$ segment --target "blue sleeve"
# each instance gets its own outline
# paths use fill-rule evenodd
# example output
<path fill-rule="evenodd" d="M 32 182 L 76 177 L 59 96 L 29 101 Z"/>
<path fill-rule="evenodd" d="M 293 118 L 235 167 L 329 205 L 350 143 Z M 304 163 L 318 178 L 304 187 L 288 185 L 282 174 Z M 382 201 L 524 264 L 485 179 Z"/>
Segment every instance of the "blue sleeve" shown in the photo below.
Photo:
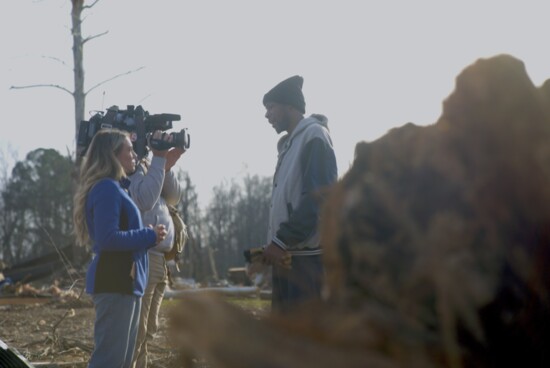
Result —
<path fill-rule="evenodd" d="M 337 167 L 334 151 L 330 145 L 324 140 L 320 138 L 315 138 L 306 144 L 300 158 L 302 170 L 302 185 L 301 199 L 296 209 L 289 208 L 290 216 L 288 221 L 281 224 L 279 229 L 276 234 L 276 238 L 286 246 L 292 248 L 297 244 L 306 240 L 314 234 L 317 229 L 321 203 L 323 199 L 323 194 L 320 189 L 325 188 L 335 183 L 337 179 Z"/>
<path fill-rule="evenodd" d="M 128 230 L 121 230 L 120 225 L 122 198 L 116 183 L 111 181 L 102 181 L 96 185 L 90 194 L 94 227 L 93 232 L 95 241 L 98 248 L 102 250 L 117 251 L 131 251 L 149 248 L 155 246 L 156 235 L 153 229 L 147 228 Z"/>

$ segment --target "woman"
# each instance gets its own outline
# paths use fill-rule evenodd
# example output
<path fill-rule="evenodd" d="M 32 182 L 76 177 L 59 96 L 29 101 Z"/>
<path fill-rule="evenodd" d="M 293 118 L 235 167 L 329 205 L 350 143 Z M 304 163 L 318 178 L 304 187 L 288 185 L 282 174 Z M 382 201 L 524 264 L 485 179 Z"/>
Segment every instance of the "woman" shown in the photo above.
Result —
<path fill-rule="evenodd" d="M 148 259 L 147 250 L 163 240 L 167 232 L 162 224 L 154 228 L 144 228 L 139 211 L 129 196 L 126 189 L 129 183 L 127 176 L 135 170 L 136 156 L 127 133 L 116 129 L 101 130 L 94 136 L 81 166 L 80 182 L 75 195 L 74 206 L 74 215 L 75 229 L 78 243 L 86 245 L 90 239 L 92 243 L 93 258 L 87 272 L 86 281 L 86 290 L 92 297 L 96 314 L 94 330 L 94 339 L 95 347 L 89 363 L 89 368 L 122 367 L 130 367 L 135 345 L 142 295 L 147 282 Z"/>

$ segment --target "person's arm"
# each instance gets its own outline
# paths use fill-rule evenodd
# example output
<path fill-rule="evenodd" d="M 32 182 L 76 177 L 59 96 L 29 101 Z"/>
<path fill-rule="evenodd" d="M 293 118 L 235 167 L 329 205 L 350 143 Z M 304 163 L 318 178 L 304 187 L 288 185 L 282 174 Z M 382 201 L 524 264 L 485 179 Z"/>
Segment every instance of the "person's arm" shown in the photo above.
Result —
<path fill-rule="evenodd" d="M 150 228 L 146 228 L 130 230 L 120 230 L 120 224 L 121 208 L 122 198 L 116 183 L 111 181 L 103 181 L 98 183 L 91 193 L 94 230 L 93 228 L 94 239 L 99 249 L 103 250 L 118 251 L 130 251 L 152 247 L 156 244 L 157 236 L 156 232 Z"/>
<path fill-rule="evenodd" d="M 164 185 L 162 191 L 162 195 L 165 200 L 167 204 L 175 206 L 180 200 L 182 196 L 183 192 L 182 188 L 175 174 L 170 170 L 165 173 Z"/>
<path fill-rule="evenodd" d="M 162 191 L 162 195 L 165 200 L 167 204 L 175 206 L 180 200 L 183 194 L 183 190 L 175 174 L 172 169 L 181 156 L 185 153 L 185 150 L 176 147 L 168 151 L 166 155 L 165 175 L 164 184 Z"/>
<path fill-rule="evenodd" d="M 302 168 L 303 182 L 301 199 L 296 209 L 290 209 L 289 220 L 282 223 L 273 240 L 274 243 L 283 249 L 292 249 L 309 238 L 314 235 L 317 229 L 321 202 L 322 202 L 319 189 L 327 187 L 335 183 L 337 179 L 337 171 L 335 155 L 333 149 L 327 142 L 320 138 L 315 138 L 309 142 L 305 146 L 300 159 Z"/>
<path fill-rule="evenodd" d="M 164 170 L 166 159 L 163 157 L 157 156 L 153 156 L 146 174 L 140 164 L 135 173 L 130 176 L 130 182 L 129 192 L 132 199 L 143 213 L 144 212 L 152 209 L 158 200 L 161 194 L 165 177 L 165 170 Z"/>

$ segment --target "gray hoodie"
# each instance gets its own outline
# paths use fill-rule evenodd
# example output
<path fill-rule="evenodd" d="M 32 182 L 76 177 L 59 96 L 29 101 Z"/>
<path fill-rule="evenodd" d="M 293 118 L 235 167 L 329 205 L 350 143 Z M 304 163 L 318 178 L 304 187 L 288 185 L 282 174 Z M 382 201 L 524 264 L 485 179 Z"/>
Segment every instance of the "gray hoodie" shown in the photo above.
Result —
<path fill-rule="evenodd" d="M 278 143 L 278 160 L 276 170 L 274 174 L 269 226 L 267 239 L 268 243 L 272 241 L 295 256 L 321 254 L 319 238 L 318 222 L 320 207 L 319 189 L 329 186 L 337 181 L 337 171 L 335 155 L 327 126 L 329 121 L 323 115 L 313 115 L 301 120 L 292 134 L 283 136 Z"/>
<path fill-rule="evenodd" d="M 165 172 L 166 158 L 152 156 L 153 157 L 147 170 L 142 164 L 138 165 L 136 172 L 129 177 L 130 181 L 129 194 L 141 212 L 143 224 L 146 226 L 150 224 L 154 226 L 158 224 L 163 224 L 166 226 L 167 234 L 166 238 L 149 251 L 163 253 L 169 251 L 174 240 L 174 226 L 167 205 L 176 205 L 179 201 L 182 195 L 182 189 L 177 179 L 172 171 Z"/>

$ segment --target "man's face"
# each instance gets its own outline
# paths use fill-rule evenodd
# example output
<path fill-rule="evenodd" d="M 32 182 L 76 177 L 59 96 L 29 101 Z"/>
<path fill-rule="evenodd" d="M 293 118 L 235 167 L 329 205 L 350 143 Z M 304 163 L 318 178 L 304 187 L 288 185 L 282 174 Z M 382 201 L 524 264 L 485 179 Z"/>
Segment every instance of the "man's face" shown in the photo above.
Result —
<path fill-rule="evenodd" d="M 289 107 L 278 103 L 269 102 L 265 104 L 266 110 L 265 116 L 268 121 L 276 131 L 278 134 L 284 131 L 287 131 L 290 123 L 289 115 L 288 111 Z"/>

